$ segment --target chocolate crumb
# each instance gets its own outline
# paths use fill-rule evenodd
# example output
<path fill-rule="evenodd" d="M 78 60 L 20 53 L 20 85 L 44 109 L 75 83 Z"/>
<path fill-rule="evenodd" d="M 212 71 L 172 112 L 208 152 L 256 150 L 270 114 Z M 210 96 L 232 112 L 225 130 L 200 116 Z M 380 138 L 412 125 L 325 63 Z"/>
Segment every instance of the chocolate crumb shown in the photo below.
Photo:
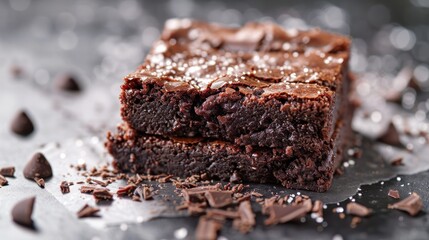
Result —
<path fill-rule="evenodd" d="M 23 68 L 18 65 L 12 65 L 10 68 L 10 72 L 13 77 L 16 78 L 21 78 L 23 74 L 24 73 Z"/>
<path fill-rule="evenodd" d="M 153 199 L 153 193 L 149 187 L 144 185 L 137 187 L 134 191 L 134 195 L 136 195 L 140 197 L 140 199 L 149 200 Z"/>
<path fill-rule="evenodd" d="M 364 217 L 368 216 L 372 214 L 372 209 L 370 209 L 360 204 L 353 202 L 351 202 L 347 204 L 346 209 L 347 214 L 356 215 L 354 216 Z"/>
<path fill-rule="evenodd" d="M 97 187 L 91 186 L 81 186 L 80 191 L 82 193 L 93 193 L 93 192 L 96 188 Z"/>
<path fill-rule="evenodd" d="M 402 148 L 404 148 L 404 146 L 401 142 L 400 139 L 399 134 L 395 126 L 392 122 L 390 122 L 386 130 L 382 135 L 377 138 L 378 141 L 386 144 Z"/>
<path fill-rule="evenodd" d="M 323 217 L 323 202 L 319 200 L 316 200 L 313 205 L 312 212 L 317 214 L 319 218 L 320 217 Z"/>
<path fill-rule="evenodd" d="M 0 168 L 0 175 L 3 175 L 5 177 L 14 177 L 15 169 L 15 167 L 11 166 L 7 167 Z"/>
<path fill-rule="evenodd" d="M 87 204 L 85 204 L 77 213 L 78 218 L 82 218 L 98 216 L 95 214 L 97 213 L 101 210 L 99 208 L 90 206 Z"/>
<path fill-rule="evenodd" d="M 401 157 L 399 157 L 394 159 L 389 163 L 393 166 L 401 166 L 405 165 L 403 163 L 403 158 Z"/>
<path fill-rule="evenodd" d="M 352 218 L 350 226 L 352 228 L 356 228 L 359 223 L 361 223 L 362 220 L 361 217 L 356 217 L 356 216 Z"/>
<path fill-rule="evenodd" d="M 69 183 L 66 181 L 62 181 L 60 185 L 60 189 L 63 194 L 71 192 L 70 191 Z"/>
<path fill-rule="evenodd" d="M 238 208 L 238 211 L 240 218 L 235 220 L 234 219 L 233 226 L 242 233 L 246 233 L 250 232 L 256 223 L 255 216 L 255 215 L 252 210 L 250 201 L 243 201 L 245 202 L 241 202 Z"/>
<path fill-rule="evenodd" d="M 201 202 L 205 201 L 205 199 L 204 195 L 206 191 L 213 191 L 220 190 L 220 185 L 209 185 L 207 186 L 203 186 L 195 187 L 187 189 L 182 189 L 182 195 L 187 202 Z"/>
<path fill-rule="evenodd" d="M 216 240 L 218 231 L 222 228 L 222 221 L 215 219 L 202 216 L 199 220 L 197 228 L 196 227 L 195 238 L 197 240 Z"/>
<path fill-rule="evenodd" d="M 6 178 L 2 175 L 0 173 L 0 186 L 4 186 L 8 184 L 8 182 Z"/>
<path fill-rule="evenodd" d="M 389 209 L 396 209 L 404 211 L 408 213 L 409 215 L 414 216 L 416 215 L 422 210 L 423 206 L 422 200 L 420 196 L 416 193 L 414 192 L 406 198 L 398 202 L 388 206 Z"/>
<path fill-rule="evenodd" d="M 25 137 L 31 134 L 34 130 L 34 125 L 31 119 L 25 111 L 19 111 L 12 120 L 11 129 L 15 134 Z"/>
<path fill-rule="evenodd" d="M 11 213 L 13 221 L 25 227 L 30 228 L 34 228 L 32 217 L 32 214 L 35 201 L 35 197 L 31 197 L 20 201 L 15 204 L 13 208 Z"/>
<path fill-rule="evenodd" d="M 388 193 L 388 196 L 393 198 L 398 199 L 400 198 L 399 191 L 397 190 L 390 189 Z"/>
<path fill-rule="evenodd" d="M 235 211 L 226 210 L 218 209 L 207 209 L 206 212 L 206 216 L 209 217 L 222 217 L 231 219 L 240 218 L 240 216 L 239 212 Z"/>
<path fill-rule="evenodd" d="M 233 201 L 232 196 L 232 192 L 228 191 L 206 191 L 204 195 L 211 207 L 218 208 L 224 207 L 232 203 Z"/>
<path fill-rule="evenodd" d="M 25 167 L 23 171 L 24 176 L 28 179 L 35 180 L 33 179 L 37 177 L 40 178 L 50 178 L 52 175 L 52 170 L 51 166 L 46 158 L 42 153 L 38 152 L 33 155 L 33 156 L 30 160 Z"/>
<path fill-rule="evenodd" d="M 305 206 L 299 205 L 291 205 L 283 206 L 275 204 L 275 205 L 269 207 L 268 206 L 267 211 L 270 217 L 265 220 L 265 225 L 272 225 L 280 223 L 285 223 L 290 221 L 299 219 L 302 217 L 304 217 L 307 212 L 307 210 Z"/>
<path fill-rule="evenodd" d="M 57 89 L 70 92 L 77 92 L 81 91 L 81 88 L 77 81 L 75 77 L 69 74 L 65 74 L 61 75 L 56 78 L 56 85 Z"/>
<path fill-rule="evenodd" d="M 117 191 L 117 195 L 120 196 L 132 196 L 136 188 L 136 185 L 132 184 L 129 184 L 129 185 L 122 187 L 120 187 Z"/>
<path fill-rule="evenodd" d="M 104 188 L 95 188 L 92 193 L 97 203 L 98 202 L 102 200 L 109 200 L 107 201 L 113 200 L 113 194 L 110 193 L 108 189 Z"/>
<path fill-rule="evenodd" d="M 45 188 L 45 182 L 43 178 L 35 177 L 34 180 L 38 185 L 39 187 L 44 188 Z"/>

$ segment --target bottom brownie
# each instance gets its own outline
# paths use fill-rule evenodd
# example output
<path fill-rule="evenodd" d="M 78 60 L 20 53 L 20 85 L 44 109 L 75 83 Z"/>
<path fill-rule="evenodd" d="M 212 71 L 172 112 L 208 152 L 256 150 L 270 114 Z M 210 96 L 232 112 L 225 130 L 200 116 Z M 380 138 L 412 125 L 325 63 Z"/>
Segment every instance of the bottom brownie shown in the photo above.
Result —
<path fill-rule="evenodd" d="M 197 174 L 207 174 L 208 179 L 263 183 L 281 183 L 285 188 L 301 189 L 322 192 L 328 190 L 331 185 L 335 169 L 342 161 L 342 154 L 345 144 L 344 138 L 349 130 L 349 126 L 344 126 L 340 120 L 336 125 L 336 130 L 333 135 L 333 141 L 329 143 L 319 152 L 306 153 L 301 150 L 289 148 L 283 149 L 272 148 L 256 149 L 247 149 L 227 142 L 203 140 L 194 138 L 178 139 L 170 139 L 157 136 L 150 136 L 139 133 L 131 129 L 125 124 L 119 126 L 116 134 L 109 133 L 106 144 L 108 150 L 114 158 L 114 166 L 121 171 L 125 172 L 158 174 L 165 173 L 180 177 L 185 177 Z"/>

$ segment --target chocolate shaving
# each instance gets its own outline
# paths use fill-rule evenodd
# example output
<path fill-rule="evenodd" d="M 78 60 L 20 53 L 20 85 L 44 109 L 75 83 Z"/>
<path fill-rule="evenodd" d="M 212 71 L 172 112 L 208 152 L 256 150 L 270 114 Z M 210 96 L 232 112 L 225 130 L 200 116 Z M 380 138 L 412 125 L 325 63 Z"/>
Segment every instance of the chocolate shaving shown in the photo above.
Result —
<path fill-rule="evenodd" d="M 206 191 L 213 191 L 220 190 L 220 185 L 211 185 L 207 186 L 202 186 L 186 189 L 182 189 L 182 194 L 186 202 L 200 202 L 205 201 L 205 199 L 204 195 Z"/>
<path fill-rule="evenodd" d="M 392 122 L 390 122 L 386 130 L 382 135 L 377 138 L 377 141 L 390 145 L 402 148 L 404 148 L 404 146 L 401 142 L 400 139 L 399 134 L 395 126 Z"/>
<path fill-rule="evenodd" d="M 312 212 L 317 214 L 318 217 L 323 217 L 323 202 L 319 200 L 316 200 L 313 205 Z"/>
<path fill-rule="evenodd" d="M 388 193 L 388 196 L 393 198 L 395 199 L 399 199 L 400 197 L 399 191 L 397 190 L 390 189 Z"/>
<path fill-rule="evenodd" d="M 199 220 L 197 228 L 196 227 L 195 238 L 197 240 L 213 240 L 217 239 L 217 234 L 218 232 L 222 227 L 223 222 L 215 219 L 202 216 Z"/>
<path fill-rule="evenodd" d="M 33 156 L 30 160 L 25 167 L 23 172 L 25 177 L 28 179 L 34 180 L 36 177 L 39 178 L 44 178 L 46 179 L 51 177 L 52 175 L 52 169 L 50 164 L 46 158 L 42 153 L 38 152 L 33 155 Z"/>
<path fill-rule="evenodd" d="M 408 213 L 409 215 L 414 216 L 416 215 L 422 210 L 423 206 L 422 200 L 420 196 L 416 193 L 414 191 L 411 195 L 404 199 L 398 202 L 388 206 L 389 209 L 396 209 L 404 211 Z"/>
<path fill-rule="evenodd" d="M 34 180 L 38 185 L 39 187 L 44 188 L 45 188 L 45 182 L 43 178 L 35 177 Z"/>
<path fill-rule="evenodd" d="M 398 158 L 392 160 L 390 163 L 392 166 L 401 166 L 405 165 L 403 163 L 403 159 L 402 157 L 398 157 Z"/>
<path fill-rule="evenodd" d="M 11 128 L 11 130 L 16 134 L 25 137 L 29 135 L 34 131 L 34 127 L 33 123 L 31 119 L 25 111 L 19 111 L 12 121 Z"/>
<path fill-rule="evenodd" d="M 124 187 L 120 187 L 117 191 L 117 195 L 120 196 L 132 196 L 134 192 L 136 189 L 136 185 L 132 184 L 130 184 Z"/>
<path fill-rule="evenodd" d="M 105 182 L 95 179 L 89 178 L 89 182 L 91 183 L 93 182 L 103 187 L 106 187 L 108 184 Z"/>
<path fill-rule="evenodd" d="M 368 216 L 372 214 L 372 209 L 370 209 L 360 204 L 353 202 L 351 202 L 347 204 L 346 209 L 347 214 L 356 215 L 354 216 L 364 217 Z"/>
<path fill-rule="evenodd" d="M 356 217 L 356 216 L 352 218 L 350 226 L 352 228 L 356 228 L 359 223 L 361 223 L 362 220 L 361 217 Z"/>
<path fill-rule="evenodd" d="M 240 218 L 240 216 L 239 212 L 235 211 L 226 210 L 218 209 L 210 209 L 206 210 L 206 216 L 209 217 L 222 217 L 231 219 Z"/>
<path fill-rule="evenodd" d="M 265 225 L 272 225 L 280 223 L 285 223 L 290 221 L 299 219 L 302 217 L 304 217 L 307 212 L 307 208 L 305 206 L 299 205 L 291 205 L 283 206 L 275 204 L 275 205 L 268 207 L 267 210 L 269 216 L 265 221 Z"/>
<path fill-rule="evenodd" d="M 106 200 L 108 201 L 113 200 L 113 194 L 110 193 L 108 189 L 104 188 L 95 188 L 92 193 L 97 203 L 98 202 L 102 200 Z"/>
<path fill-rule="evenodd" d="M 235 219 L 233 223 L 233 226 L 242 233 L 246 233 L 251 231 L 255 224 L 256 224 L 255 215 L 252 210 L 250 201 L 243 201 L 245 202 L 241 202 L 238 208 L 238 212 L 240 217 L 239 219 Z"/>
<path fill-rule="evenodd" d="M 8 184 L 8 182 L 6 178 L 2 175 L 0 173 L 0 186 L 4 186 Z"/>
<path fill-rule="evenodd" d="M 70 192 L 69 183 L 66 181 L 62 181 L 60 185 L 60 189 L 63 194 L 68 193 Z"/>
<path fill-rule="evenodd" d="M 13 208 L 11 213 L 13 221 L 25 227 L 32 228 L 34 228 L 32 217 L 32 214 L 35 201 L 35 197 L 31 197 L 20 201 L 15 204 Z"/>
<path fill-rule="evenodd" d="M 90 206 L 87 204 L 85 204 L 77 213 L 78 218 L 82 218 L 98 216 L 95 214 L 97 213 L 101 210 L 99 208 Z"/>
<path fill-rule="evenodd" d="M 134 191 L 134 195 L 136 195 L 140 197 L 140 199 L 149 200 L 153 199 L 153 194 L 151 190 L 148 186 L 138 186 Z"/>
<path fill-rule="evenodd" d="M 14 177 L 15 169 L 15 167 L 11 166 L 10 167 L 6 167 L 0 168 L 0 175 L 3 175 L 5 177 Z"/>
<path fill-rule="evenodd" d="M 80 192 L 83 193 L 93 193 L 96 188 L 97 187 L 91 186 L 81 186 L 80 188 Z M 79 183 L 80 182 L 76 183 L 79 184 Z"/>
<path fill-rule="evenodd" d="M 233 201 L 232 196 L 232 192 L 228 191 L 206 191 L 204 195 L 211 207 L 218 208 L 224 207 L 232 203 Z"/>

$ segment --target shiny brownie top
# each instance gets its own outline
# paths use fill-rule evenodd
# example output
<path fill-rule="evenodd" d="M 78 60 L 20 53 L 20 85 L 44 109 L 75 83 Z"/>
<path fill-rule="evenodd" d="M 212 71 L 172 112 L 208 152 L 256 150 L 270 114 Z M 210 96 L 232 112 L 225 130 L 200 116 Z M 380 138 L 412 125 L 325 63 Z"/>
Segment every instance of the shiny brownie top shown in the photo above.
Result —
<path fill-rule="evenodd" d="M 336 85 L 340 82 L 348 61 L 350 41 L 347 37 L 325 32 L 318 29 L 299 31 L 295 29 L 284 29 L 275 23 L 249 23 L 240 28 L 228 28 L 214 24 L 194 21 L 187 19 L 172 19 L 167 21 L 160 40 L 155 43 L 145 61 L 135 73 L 131 74 L 125 78 L 139 78 L 143 81 L 158 81 L 163 84 L 165 90 L 169 91 L 218 89 L 223 87 L 237 85 L 242 88 L 252 90 L 256 88 L 263 90 L 263 95 L 286 93 L 308 98 L 314 98 L 335 89 Z"/>

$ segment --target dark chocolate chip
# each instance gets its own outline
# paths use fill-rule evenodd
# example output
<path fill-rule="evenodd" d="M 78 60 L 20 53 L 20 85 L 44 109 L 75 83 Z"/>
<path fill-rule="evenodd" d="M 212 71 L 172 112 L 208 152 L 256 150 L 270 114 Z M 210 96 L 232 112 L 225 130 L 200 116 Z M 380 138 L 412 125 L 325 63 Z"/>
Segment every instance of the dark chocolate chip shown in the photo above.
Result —
<path fill-rule="evenodd" d="M 0 173 L 0 186 L 4 186 L 8 184 L 8 182 L 6 178 L 2 175 Z"/>
<path fill-rule="evenodd" d="M 233 203 L 232 192 L 228 191 L 206 191 L 204 195 L 211 207 L 218 208 L 224 207 L 232 203 L 232 201 Z"/>
<path fill-rule="evenodd" d="M 77 92 L 81 91 L 81 88 L 78 82 L 75 77 L 69 74 L 65 74 L 58 76 L 56 80 L 56 87 L 60 90 L 71 92 Z"/>
<path fill-rule="evenodd" d="M 353 215 L 361 217 L 365 217 L 371 215 L 372 213 L 372 209 L 370 209 L 360 204 L 353 202 L 351 202 L 347 204 L 346 209 L 347 214 Z"/>
<path fill-rule="evenodd" d="M 35 197 L 31 197 L 20 201 L 16 203 L 11 212 L 13 221 L 23 226 L 30 228 L 34 228 L 33 220 L 32 219 L 32 215 L 35 199 Z"/>
<path fill-rule="evenodd" d="M 222 228 L 222 221 L 221 221 L 203 216 L 199 218 L 199 220 L 197 228 L 196 227 L 195 238 L 197 240 L 213 240 L 217 239 L 217 235 L 218 231 Z"/>
<path fill-rule="evenodd" d="M 378 141 L 390 145 L 403 148 L 405 146 L 401 143 L 400 139 L 399 134 L 395 126 L 392 122 L 390 122 L 387 129 L 386 130 L 382 135 L 377 138 Z"/>
<path fill-rule="evenodd" d="M 393 198 L 398 199 L 400 198 L 399 191 L 397 190 L 390 189 L 388 193 L 388 196 Z"/>
<path fill-rule="evenodd" d="M 6 177 L 14 177 L 15 169 L 15 167 L 11 166 L 10 167 L 6 167 L 0 168 L 0 175 L 2 175 Z"/>
<path fill-rule="evenodd" d="M 90 206 L 87 204 L 85 204 L 77 213 L 78 218 L 94 217 L 98 215 L 95 214 L 97 213 L 101 210 L 99 208 Z"/>
<path fill-rule="evenodd" d="M 25 111 L 21 111 L 19 112 L 18 112 L 12 121 L 11 128 L 11 129 L 14 133 L 24 137 L 30 135 L 34 130 L 34 126 L 32 121 L 28 115 Z"/>
<path fill-rule="evenodd" d="M 265 225 L 271 225 L 281 223 L 285 223 L 290 221 L 299 219 L 302 217 L 304 217 L 307 212 L 307 208 L 305 206 L 301 205 L 291 205 L 283 206 L 276 204 L 275 205 L 268 207 L 266 210 L 270 217 L 265 220 Z"/>
<path fill-rule="evenodd" d="M 28 179 L 34 180 L 34 178 L 39 177 L 37 178 L 42 178 L 46 179 L 52 177 L 52 170 L 51 166 L 46 158 L 42 153 L 38 152 L 33 155 L 33 156 L 30 160 L 25 167 L 23 172 L 24 176 Z"/>
<path fill-rule="evenodd" d="M 404 199 L 398 202 L 388 206 L 389 209 L 396 209 L 404 211 L 408 213 L 412 216 L 416 215 L 422 210 L 423 206 L 422 200 L 420 196 L 416 193 L 414 191 L 411 195 Z"/>
<path fill-rule="evenodd" d="M 70 192 L 70 188 L 69 186 L 70 184 L 66 181 L 62 181 L 60 185 L 60 189 L 63 194 L 68 193 Z"/>

